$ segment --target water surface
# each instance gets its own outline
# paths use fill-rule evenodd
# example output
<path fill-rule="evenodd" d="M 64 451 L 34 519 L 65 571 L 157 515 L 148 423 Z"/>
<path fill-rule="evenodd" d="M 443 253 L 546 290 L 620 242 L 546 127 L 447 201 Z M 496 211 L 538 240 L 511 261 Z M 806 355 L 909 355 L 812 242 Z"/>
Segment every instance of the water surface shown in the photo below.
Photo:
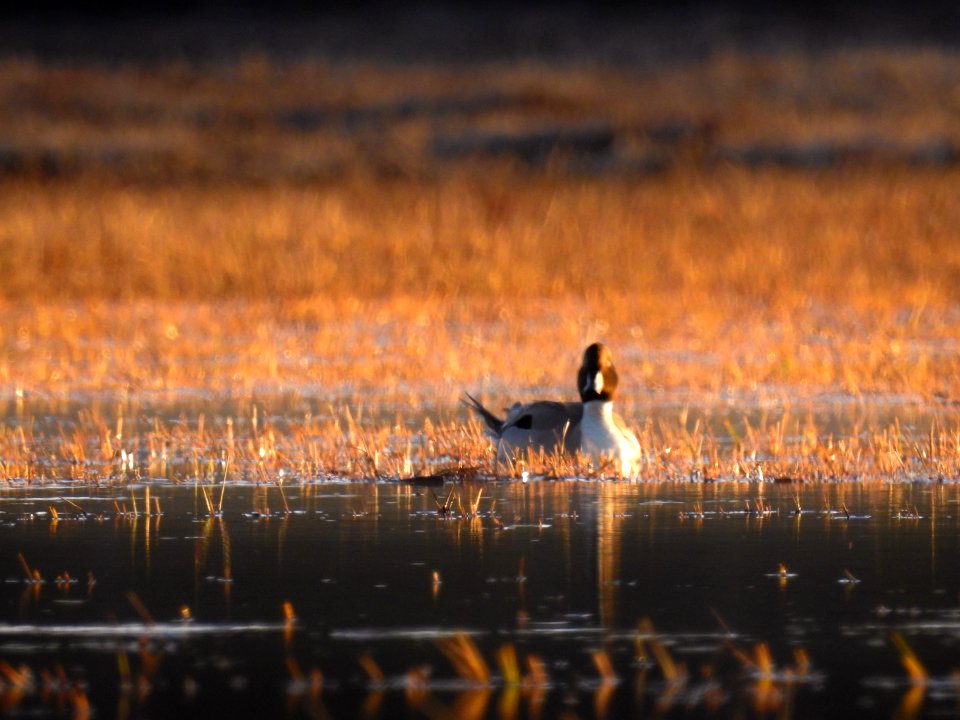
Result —
<path fill-rule="evenodd" d="M 746 483 L 631 484 L 618 482 L 540 481 L 414 487 L 403 483 L 330 483 L 289 487 L 237 485 L 207 490 L 215 506 L 223 489 L 222 515 L 211 517 L 203 492 L 193 485 L 152 485 L 150 517 L 145 515 L 145 487 L 8 489 L 0 496 L 1 660 L 80 683 L 98 717 L 236 712 L 283 716 L 433 716 L 453 709 L 462 716 L 555 716 L 568 709 L 580 716 L 702 715 L 891 716 L 896 711 L 941 713 L 956 709 L 960 690 L 954 678 L 960 630 L 960 486 L 943 484 L 797 485 Z M 462 631 L 472 639 L 493 674 L 484 688 L 460 678 L 439 644 Z M 539 657 L 548 674 L 534 689 L 510 687 L 494 657 L 503 645 L 513 646 L 524 674 L 527 656 Z M 16 711 L 53 716 L 71 710 L 58 692 L 43 693 L 39 688 L 6 702 Z M 912 690 L 891 633 L 903 637 L 932 677 L 926 690 Z M 607 658 L 617 680 L 603 683 L 594 654 Z M 680 671 L 669 681 L 661 650 Z M 45 583 L 27 583 L 26 570 L 39 570 Z M 476 518 L 469 515 L 482 487 Z M 370 660 L 384 677 L 372 679 Z"/>

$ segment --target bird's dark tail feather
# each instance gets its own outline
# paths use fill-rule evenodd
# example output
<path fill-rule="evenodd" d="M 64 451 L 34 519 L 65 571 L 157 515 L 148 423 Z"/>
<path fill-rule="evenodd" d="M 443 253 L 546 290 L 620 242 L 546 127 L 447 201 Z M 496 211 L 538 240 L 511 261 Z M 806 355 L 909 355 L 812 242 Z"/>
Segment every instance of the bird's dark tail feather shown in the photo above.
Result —
<path fill-rule="evenodd" d="M 498 435 L 502 433 L 504 421 L 495 415 L 482 405 L 478 400 L 468 393 L 465 393 L 467 400 L 461 400 L 465 405 L 473 410 L 482 417 L 486 425 Z"/>

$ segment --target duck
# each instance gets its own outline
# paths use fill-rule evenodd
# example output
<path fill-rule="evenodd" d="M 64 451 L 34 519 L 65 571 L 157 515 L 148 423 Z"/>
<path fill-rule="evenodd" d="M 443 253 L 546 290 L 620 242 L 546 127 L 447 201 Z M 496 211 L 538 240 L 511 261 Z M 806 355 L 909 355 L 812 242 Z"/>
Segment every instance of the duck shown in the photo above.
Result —
<path fill-rule="evenodd" d="M 584 352 L 583 361 L 578 373 L 578 388 L 582 405 L 582 415 L 580 425 L 580 451 L 598 465 L 610 460 L 614 460 L 621 477 L 636 477 L 642 452 L 639 441 L 620 416 L 614 412 L 613 403 L 617 393 L 619 380 L 610 349 L 602 343 L 593 343 Z"/>
<path fill-rule="evenodd" d="M 573 455 L 580 451 L 598 465 L 611 459 L 615 461 L 622 476 L 626 477 L 634 475 L 641 452 L 639 441 L 613 409 L 612 403 L 618 389 L 618 378 L 610 349 L 601 343 L 594 343 L 584 351 L 582 363 L 577 375 L 577 384 L 581 402 L 564 402 L 541 400 L 528 403 L 516 403 L 507 410 L 505 418 L 501 418 L 486 408 L 478 399 L 466 392 L 465 404 L 478 414 L 487 427 L 487 434 L 496 444 L 498 461 L 502 462 L 530 449 L 552 453 L 558 451 Z"/>

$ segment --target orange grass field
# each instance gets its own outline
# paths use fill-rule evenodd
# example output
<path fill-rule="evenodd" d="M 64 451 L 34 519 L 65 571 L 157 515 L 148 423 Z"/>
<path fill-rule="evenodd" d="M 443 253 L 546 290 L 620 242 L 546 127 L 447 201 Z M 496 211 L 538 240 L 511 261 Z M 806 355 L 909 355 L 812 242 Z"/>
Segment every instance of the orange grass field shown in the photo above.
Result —
<path fill-rule="evenodd" d="M 512 174 L 457 177 L 429 185 L 372 181 L 325 188 L 174 187 L 146 188 L 10 183 L 0 195 L 5 275 L 0 378 L 5 387 L 39 391 L 206 388 L 217 394 L 248 394 L 261 383 L 275 391 L 303 383 L 374 391 L 383 398 L 403 398 L 399 385 L 420 384 L 439 401 L 452 401 L 459 390 L 487 382 L 511 387 L 566 386 L 584 344 L 601 337 L 622 354 L 628 345 L 641 360 L 623 370 L 634 386 L 714 392 L 775 384 L 802 395 L 828 391 L 893 393 L 927 399 L 957 397 L 960 253 L 960 204 L 954 200 L 960 172 L 871 169 L 817 175 L 730 170 L 633 182 L 611 179 L 556 179 Z"/>
<path fill-rule="evenodd" d="M 275 455 L 299 473 L 406 474 L 431 471 L 442 460 L 471 464 L 490 460 L 477 426 L 456 403 L 464 390 L 483 394 L 495 404 L 570 388 L 583 346 L 599 338 L 612 346 L 624 386 L 621 410 L 643 434 L 649 453 L 646 477 L 659 477 L 679 445 L 687 455 L 679 471 L 752 478 L 758 454 L 777 460 L 779 477 L 851 477 L 903 471 L 915 460 L 918 472 L 956 477 L 960 440 L 955 404 L 960 398 L 960 167 L 950 162 L 914 163 L 871 154 L 805 169 L 715 161 L 720 150 L 750 142 L 838 142 L 959 143 L 960 59 L 944 51 L 888 51 L 776 57 L 764 63 L 736 54 L 656 73 L 537 67 L 448 71 L 302 63 L 280 67 L 259 56 L 231 67 L 203 71 L 177 64 L 150 69 L 48 66 L 32 61 L 6 61 L 0 79 L 8 170 L 0 181 L 0 409 L 22 416 L 69 401 L 87 405 L 86 438 L 65 438 L 50 454 L 67 464 L 94 447 L 109 475 L 123 440 L 108 442 L 120 415 L 200 396 L 243 423 L 251 468 L 269 451 L 251 419 L 254 410 L 300 414 Z M 610 166 L 577 172 L 559 155 L 540 168 L 509 160 L 438 160 L 427 152 L 436 119 L 392 115 L 372 129 L 286 129 L 271 115 L 320 96 L 336 112 L 410 97 L 460 98 L 468 85 L 472 94 L 508 98 L 487 110 L 445 121 L 445 132 L 607 122 L 618 128 Z M 833 398 L 859 403 L 878 398 L 931 413 L 933 424 L 904 434 L 897 427 L 849 428 L 833 439 L 802 413 L 721 444 L 710 428 L 646 421 L 644 410 L 667 397 L 679 407 L 788 407 Z M 40 475 L 28 437 L 4 429 L 5 478 Z M 683 147 L 653 148 L 643 128 L 680 118 L 707 129 Z M 441 438 L 435 459 L 405 445 L 386 468 L 376 468 L 394 437 L 420 437 L 424 414 L 435 416 L 427 432 Z M 358 449 L 357 408 L 397 415 L 396 427 L 366 427 L 363 452 L 344 459 L 334 448 Z M 169 441 L 168 430 L 128 416 L 126 439 L 136 426 L 138 451 Z M 633 160 L 655 150 L 668 160 L 657 172 L 639 171 Z M 192 437 L 206 452 L 221 454 L 222 428 L 217 439 Z M 203 451 L 183 460 L 182 477 L 197 473 Z M 218 118 L 210 126 L 190 124 L 198 114 Z M 330 405 L 328 417 L 303 417 Z"/>

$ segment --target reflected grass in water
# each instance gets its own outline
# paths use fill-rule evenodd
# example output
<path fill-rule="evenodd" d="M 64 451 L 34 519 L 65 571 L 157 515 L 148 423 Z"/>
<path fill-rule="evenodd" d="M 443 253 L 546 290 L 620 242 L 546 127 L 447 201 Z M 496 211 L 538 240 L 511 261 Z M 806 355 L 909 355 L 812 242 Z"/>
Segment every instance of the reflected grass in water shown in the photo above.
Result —
<path fill-rule="evenodd" d="M 370 710 L 374 716 L 457 709 L 471 717 L 554 715 L 571 706 L 580 716 L 609 717 L 657 710 L 670 716 L 688 713 L 869 716 L 904 692 L 909 710 L 920 700 L 935 707 L 956 702 L 952 646 L 960 636 L 954 595 L 960 499 L 956 485 L 928 484 L 614 483 L 559 481 L 484 485 L 498 512 L 440 514 L 430 492 L 393 482 L 287 487 L 288 508 L 260 514 L 262 488 L 231 487 L 220 515 L 212 517 L 195 487 L 157 486 L 164 513 L 145 516 L 111 509 L 126 487 L 5 490 L 0 506 L 0 543 L 23 553 L 29 572 L 13 554 L 4 561 L 0 658 L 38 674 L 62 663 L 99 715 L 126 701 L 133 716 L 243 704 L 298 713 L 322 707 L 336 716 Z M 103 508 L 95 515 L 51 515 L 47 509 L 59 494 L 82 506 Z M 903 648 L 890 634 L 900 634 L 927 671 L 923 684 L 902 667 Z M 97 582 L 57 584 L 54 578 L 65 573 Z M 117 691 L 118 666 L 132 690 Z M 17 702 L 43 708 L 39 693 Z"/>

